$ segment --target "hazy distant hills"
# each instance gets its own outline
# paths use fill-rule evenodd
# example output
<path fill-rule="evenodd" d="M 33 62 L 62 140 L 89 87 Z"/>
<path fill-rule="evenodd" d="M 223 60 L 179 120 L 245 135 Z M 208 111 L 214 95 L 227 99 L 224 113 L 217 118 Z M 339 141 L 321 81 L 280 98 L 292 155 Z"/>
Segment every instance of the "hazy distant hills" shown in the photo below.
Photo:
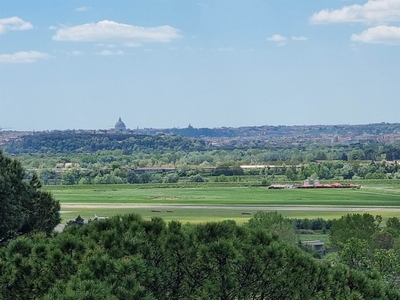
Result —
<path fill-rule="evenodd" d="M 377 123 L 379 124 L 356 125 L 313 125 L 291 126 L 270 126 L 266 125 L 262 126 L 251 126 L 232 128 L 234 127 L 206 128 L 195 128 L 190 125 L 186 128 L 155 129 L 151 128 L 143 129 L 139 129 L 139 132 L 146 134 L 154 134 L 159 133 L 181 135 L 190 137 L 203 138 L 228 137 L 257 137 L 261 136 L 276 137 L 286 137 L 300 135 L 314 136 L 329 135 L 336 135 L 340 136 L 349 135 L 371 135 L 394 134 L 400 134 L 400 123 Z"/>
<path fill-rule="evenodd" d="M 268 126 L 251 126 L 234 128 L 230 127 L 212 128 L 195 128 L 190 125 L 186 128 L 154 129 L 150 128 L 131 130 L 122 133 L 118 133 L 112 130 L 75 130 L 35 132 L 0 132 L 0 146 L 8 153 L 16 155 L 26 153 L 93 153 L 99 150 L 121 150 L 125 153 L 131 153 L 135 151 L 148 151 L 152 152 L 173 151 L 199 151 L 208 150 L 215 147 L 238 148 L 259 148 L 272 147 L 276 145 L 283 145 L 288 146 L 295 144 L 311 141 L 327 144 L 352 144 L 360 142 L 388 142 L 400 140 L 400 123 L 378 123 L 380 124 L 352 125 Z"/>

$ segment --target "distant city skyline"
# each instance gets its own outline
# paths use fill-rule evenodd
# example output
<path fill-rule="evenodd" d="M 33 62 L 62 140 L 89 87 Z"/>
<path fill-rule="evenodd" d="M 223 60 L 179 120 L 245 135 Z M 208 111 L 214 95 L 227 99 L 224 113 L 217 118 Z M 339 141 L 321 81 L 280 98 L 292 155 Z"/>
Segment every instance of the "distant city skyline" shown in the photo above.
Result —
<path fill-rule="evenodd" d="M 235 127 L 270 125 L 365 124 L 385 122 L 392 123 L 400 122 L 400 0 L 264 1 L 260 0 L 214 1 L 169 0 L 139 1 L 43 0 L 39 3 L 27 0 L 3 0 L 0 5 L 0 128 L 22 130 L 109 129 L 121 118 L 128 128 L 184 128 L 191 124 L 194 128 Z"/>

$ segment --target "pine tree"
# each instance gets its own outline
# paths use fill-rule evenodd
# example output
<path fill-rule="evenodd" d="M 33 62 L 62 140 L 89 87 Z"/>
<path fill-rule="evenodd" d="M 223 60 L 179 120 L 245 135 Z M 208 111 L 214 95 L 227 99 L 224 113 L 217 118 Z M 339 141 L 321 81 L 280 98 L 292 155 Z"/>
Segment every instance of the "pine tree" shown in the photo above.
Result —
<path fill-rule="evenodd" d="M 0 149 L 0 244 L 5 243 L 9 240 L 21 234 L 36 230 L 51 233 L 53 229 L 60 221 L 60 217 L 59 213 L 60 207 L 59 201 L 56 201 L 51 194 L 40 190 L 41 184 L 37 176 L 35 174 L 29 182 L 25 180 L 25 173 L 21 165 L 17 160 L 6 157 Z"/>

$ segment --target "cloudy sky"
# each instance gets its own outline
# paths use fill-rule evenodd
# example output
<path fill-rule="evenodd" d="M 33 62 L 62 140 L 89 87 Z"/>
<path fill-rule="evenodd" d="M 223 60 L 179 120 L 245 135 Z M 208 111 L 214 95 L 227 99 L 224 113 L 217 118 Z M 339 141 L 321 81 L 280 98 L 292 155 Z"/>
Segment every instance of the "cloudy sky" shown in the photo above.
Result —
<path fill-rule="evenodd" d="M 112 1 L 40 0 L 0 0 L 0 127 L 10 127 L 16 130 L 85 129 L 109 128 L 121 117 L 129 128 L 158 128 L 194 126 L 199 127 L 324 124 L 360 124 L 382 122 L 400 122 L 400 0 L 240 0 L 224 1 L 180 0 Z"/>

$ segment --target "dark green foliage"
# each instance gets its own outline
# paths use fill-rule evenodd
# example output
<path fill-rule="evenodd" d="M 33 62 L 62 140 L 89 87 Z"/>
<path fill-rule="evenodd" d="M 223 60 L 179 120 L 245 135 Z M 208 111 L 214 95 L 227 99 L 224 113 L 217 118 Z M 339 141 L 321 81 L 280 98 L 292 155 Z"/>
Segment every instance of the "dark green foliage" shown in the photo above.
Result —
<path fill-rule="evenodd" d="M 162 135 L 150 136 L 135 134 L 108 133 L 107 135 L 103 134 L 79 133 L 72 131 L 57 131 L 48 133 L 36 133 L 32 135 L 23 136 L 21 140 L 8 144 L 4 147 L 5 151 L 11 154 L 36 153 L 92 153 L 101 150 L 122 150 L 126 155 L 135 151 L 145 150 L 148 151 L 163 150 L 188 151 L 205 150 L 206 148 L 204 141 L 192 139 L 180 136 L 172 136 Z"/>
<path fill-rule="evenodd" d="M 372 244 L 373 238 L 375 234 L 379 232 L 379 225 L 382 217 L 378 216 L 374 217 L 373 215 L 366 213 L 363 214 L 348 214 L 332 222 L 332 226 L 329 233 L 332 244 L 336 246 L 341 248 L 350 238 L 354 238 L 366 241 L 368 244 Z"/>
<path fill-rule="evenodd" d="M 306 218 L 304 219 L 293 219 L 294 225 L 296 229 L 317 230 L 328 230 L 331 228 L 332 224 L 332 220 L 325 220 L 321 218 L 310 219 Z"/>
<path fill-rule="evenodd" d="M 24 180 L 25 173 L 19 162 L 3 155 L 2 151 L 0 151 L 0 244 L 5 243 L 10 239 L 20 234 L 32 231 L 42 231 L 49 234 L 60 221 L 59 211 L 60 207 L 59 201 L 55 201 L 51 194 L 40 190 L 41 184 L 36 174 L 28 181 Z"/>
<path fill-rule="evenodd" d="M 24 172 L 19 162 L 6 157 L 0 150 L 0 230 L 0 242 L 12 237 L 20 230 L 25 221 L 25 215 L 21 208 L 28 202 L 28 194 L 29 186 L 23 181 L 24 177 Z"/>
<path fill-rule="evenodd" d="M 173 221 L 167 224 L 161 218 L 154 218 L 150 221 L 144 220 L 138 215 L 130 214 L 92 223 L 80 227 L 76 226 L 68 227 L 65 232 L 50 238 L 43 235 L 32 235 L 19 238 L 0 250 L 0 299 L 193 299 L 399 299 L 398 290 L 387 285 L 376 272 L 351 270 L 340 264 L 333 265 L 317 261 L 293 245 L 286 244 L 267 230 L 259 227 L 238 226 L 234 221 L 228 221 L 191 225 Z"/>
<path fill-rule="evenodd" d="M 223 175 L 228 176 L 239 175 L 243 175 L 244 173 L 243 169 L 242 169 L 238 163 L 226 162 L 227 163 L 222 163 L 217 166 L 213 172 L 213 176 L 218 176 Z"/>
<path fill-rule="evenodd" d="M 203 182 L 205 181 L 203 177 L 199 174 L 195 174 L 197 175 L 193 175 L 189 177 L 189 181 L 192 182 Z"/>
<path fill-rule="evenodd" d="M 259 211 L 254 214 L 254 215 L 245 225 L 251 228 L 258 228 L 266 230 L 277 236 L 282 240 L 289 243 L 293 244 L 296 242 L 297 238 L 295 231 L 295 227 L 292 220 L 284 217 L 276 211 L 271 212 Z"/>

